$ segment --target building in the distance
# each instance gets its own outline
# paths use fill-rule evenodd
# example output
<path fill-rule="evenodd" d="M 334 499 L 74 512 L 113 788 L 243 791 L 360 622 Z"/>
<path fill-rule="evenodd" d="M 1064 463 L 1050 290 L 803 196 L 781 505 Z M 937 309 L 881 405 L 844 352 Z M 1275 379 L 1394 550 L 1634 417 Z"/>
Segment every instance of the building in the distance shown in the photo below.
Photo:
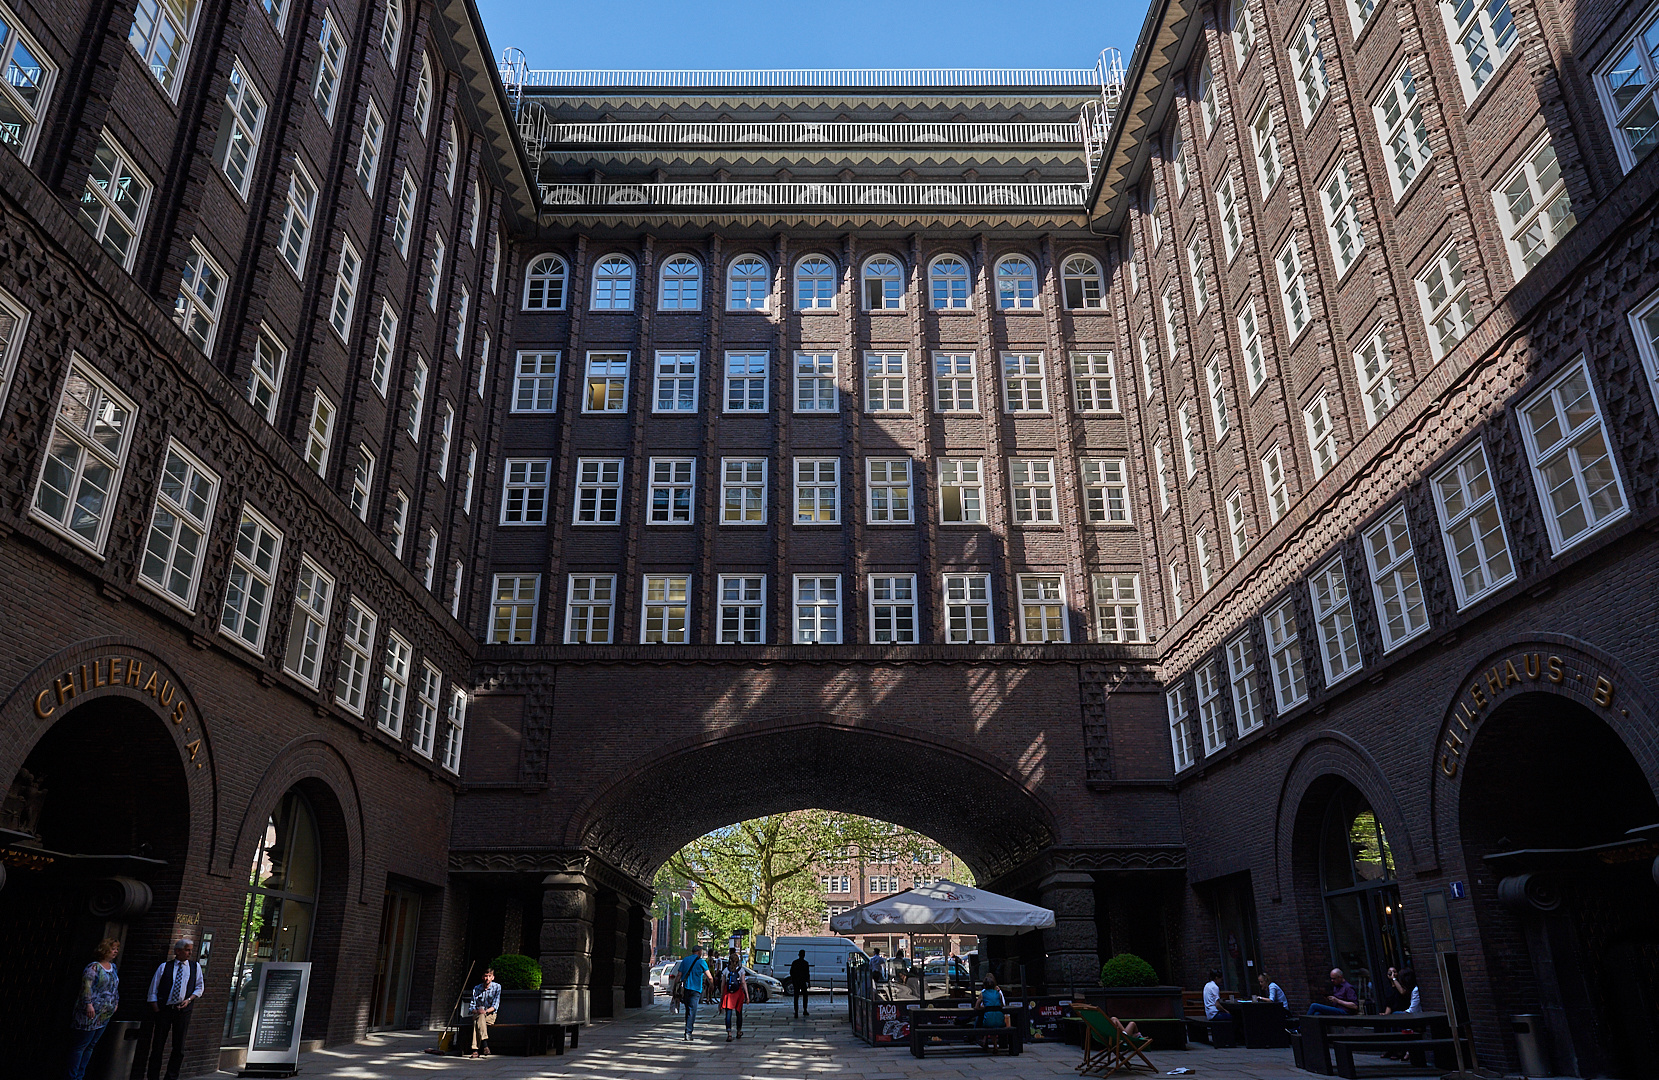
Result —
<path fill-rule="evenodd" d="M 819 921 L 811 924 L 780 928 L 780 932 L 808 935 L 836 934 L 829 924 L 830 918 L 851 909 L 909 889 L 930 886 L 942 881 L 971 882 L 972 876 L 968 867 L 948 851 L 934 847 L 907 853 L 879 850 L 865 851 L 854 844 L 842 856 L 821 862 L 814 873 L 823 904 Z M 887 956 L 895 956 L 902 948 L 912 959 L 929 956 L 961 955 L 977 947 L 977 935 L 952 934 L 899 934 L 855 934 L 852 939 L 868 952 L 879 946 Z"/>

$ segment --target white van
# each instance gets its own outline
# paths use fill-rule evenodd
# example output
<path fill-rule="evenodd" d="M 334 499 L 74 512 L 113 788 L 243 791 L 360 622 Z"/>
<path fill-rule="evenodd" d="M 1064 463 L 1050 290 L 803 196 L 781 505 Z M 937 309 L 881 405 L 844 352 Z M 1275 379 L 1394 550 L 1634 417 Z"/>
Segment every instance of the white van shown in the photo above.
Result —
<path fill-rule="evenodd" d="M 850 938 L 834 936 L 787 937 L 776 938 L 771 947 L 770 963 L 757 965 L 757 970 L 780 980 L 788 987 L 790 966 L 804 949 L 812 974 L 812 986 L 846 990 L 846 965 L 850 954 L 864 955 L 862 950 Z"/>

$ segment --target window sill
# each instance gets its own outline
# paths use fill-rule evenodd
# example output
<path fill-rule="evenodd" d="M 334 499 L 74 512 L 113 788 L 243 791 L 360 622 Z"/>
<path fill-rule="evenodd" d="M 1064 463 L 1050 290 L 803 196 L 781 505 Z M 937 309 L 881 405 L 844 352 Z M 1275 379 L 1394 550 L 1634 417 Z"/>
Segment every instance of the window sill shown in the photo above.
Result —
<path fill-rule="evenodd" d="M 931 308 L 929 309 L 934 315 L 949 316 L 969 316 L 975 313 L 973 309 L 969 308 Z"/>

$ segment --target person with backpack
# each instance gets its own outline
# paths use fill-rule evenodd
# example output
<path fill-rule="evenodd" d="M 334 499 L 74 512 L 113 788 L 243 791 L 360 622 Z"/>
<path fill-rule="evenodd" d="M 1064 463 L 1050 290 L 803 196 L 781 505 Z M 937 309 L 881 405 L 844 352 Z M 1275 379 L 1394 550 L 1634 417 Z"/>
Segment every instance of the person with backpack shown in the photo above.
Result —
<path fill-rule="evenodd" d="M 692 1041 L 698 1005 L 703 992 L 705 975 L 709 973 L 709 966 L 704 957 L 704 948 L 699 946 L 679 963 L 676 970 L 680 987 L 681 1000 L 685 1010 L 685 1022 L 683 1040 L 687 1042 Z"/>
<path fill-rule="evenodd" d="M 735 949 L 728 958 L 722 976 L 720 1006 L 725 1016 L 728 1042 L 733 1040 L 733 1027 L 735 1018 L 736 1038 L 742 1039 L 743 1009 L 748 1000 L 747 978 L 754 973 L 743 964 Z"/>

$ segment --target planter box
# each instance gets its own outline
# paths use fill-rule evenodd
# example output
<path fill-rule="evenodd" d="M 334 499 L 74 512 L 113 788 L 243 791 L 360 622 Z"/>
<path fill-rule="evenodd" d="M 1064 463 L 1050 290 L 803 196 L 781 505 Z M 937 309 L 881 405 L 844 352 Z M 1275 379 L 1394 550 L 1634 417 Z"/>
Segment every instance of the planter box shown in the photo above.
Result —
<path fill-rule="evenodd" d="M 1183 1016 L 1182 986 L 1152 986 L 1148 987 L 1091 987 L 1081 992 L 1080 996 L 1086 1003 L 1097 1005 L 1109 1014 L 1124 1019 L 1146 1019 L 1155 1018 L 1181 1020 Z"/>
<path fill-rule="evenodd" d="M 559 1014 L 560 992 L 556 989 L 539 989 L 535 990 L 503 990 L 495 1022 L 502 1025 L 548 1025 L 560 1022 Z"/>

